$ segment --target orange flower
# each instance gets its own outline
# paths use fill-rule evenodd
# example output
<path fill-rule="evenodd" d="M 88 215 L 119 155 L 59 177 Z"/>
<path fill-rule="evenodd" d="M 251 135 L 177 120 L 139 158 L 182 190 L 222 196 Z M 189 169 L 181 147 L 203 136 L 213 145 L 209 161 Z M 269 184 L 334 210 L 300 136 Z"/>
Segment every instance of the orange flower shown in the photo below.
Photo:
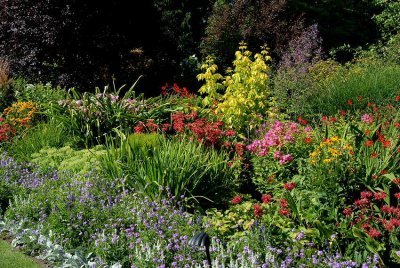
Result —
<path fill-rule="evenodd" d="M 365 142 L 365 146 L 370 147 L 374 145 L 374 141 L 372 140 L 368 140 Z"/>

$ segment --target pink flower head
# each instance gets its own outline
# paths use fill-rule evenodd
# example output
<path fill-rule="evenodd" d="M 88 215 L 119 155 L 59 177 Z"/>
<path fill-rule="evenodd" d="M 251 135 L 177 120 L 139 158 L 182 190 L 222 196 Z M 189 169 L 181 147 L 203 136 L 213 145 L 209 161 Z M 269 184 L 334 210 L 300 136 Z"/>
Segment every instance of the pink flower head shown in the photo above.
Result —
<path fill-rule="evenodd" d="M 293 157 L 292 155 L 288 154 L 287 155 L 283 155 L 280 159 L 279 163 L 282 165 L 286 164 L 287 163 L 292 162 L 294 158 Z"/>
<path fill-rule="evenodd" d="M 273 157 L 277 160 L 280 159 L 283 155 L 281 151 L 277 150 L 279 151 L 275 151 L 273 156 L 275 156 Z"/>
<path fill-rule="evenodd" d="M 368 114 L 364 114 L 361 118 L 362 121 L 366 123 L 371 124 L 373 123 L 373 118 L 372 116 Z"/>

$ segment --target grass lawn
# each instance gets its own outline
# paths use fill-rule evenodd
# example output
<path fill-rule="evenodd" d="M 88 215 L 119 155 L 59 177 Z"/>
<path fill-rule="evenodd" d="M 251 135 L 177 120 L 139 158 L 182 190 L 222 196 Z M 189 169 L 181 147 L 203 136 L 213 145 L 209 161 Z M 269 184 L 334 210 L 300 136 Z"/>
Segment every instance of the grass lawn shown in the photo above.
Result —
<path fill-rule="evenodd" d="M 3 268 L 42 268 L 47 266 L 43 265 L 42 265 L 37 262 L 40 262 L 32 258 L 27 256 L 15 249 L 9 244 L 5 241 L 0 239 L 0 267 Z"/>

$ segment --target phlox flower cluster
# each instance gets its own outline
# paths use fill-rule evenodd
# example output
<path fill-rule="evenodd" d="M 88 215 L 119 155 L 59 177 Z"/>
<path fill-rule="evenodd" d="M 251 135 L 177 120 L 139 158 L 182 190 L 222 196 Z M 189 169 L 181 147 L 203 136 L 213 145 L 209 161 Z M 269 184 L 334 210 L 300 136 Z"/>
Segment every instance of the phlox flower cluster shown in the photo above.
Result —
<path fill-rule="evenodd" d="M 300 139 L 304 139 L 305 142 L 311 142 L 311 127 L 304 127 L 294 122 L 286 122 L 276 121 L 272 124 L 264 124 L 260 130 L 258 130 L 258 133 L 263 133 L 265 129 L 267 131 L 263 134 L 261 139 L 257 139 L 247 146 L 247 149 L 258 156 L 263 157 L 270 154 L 282 165 L 292 162 L 294 160 L 294 156 L 291 154 L 286 154 L 282 152 L 284 148 L 288 145 L 293 144 Z"/>

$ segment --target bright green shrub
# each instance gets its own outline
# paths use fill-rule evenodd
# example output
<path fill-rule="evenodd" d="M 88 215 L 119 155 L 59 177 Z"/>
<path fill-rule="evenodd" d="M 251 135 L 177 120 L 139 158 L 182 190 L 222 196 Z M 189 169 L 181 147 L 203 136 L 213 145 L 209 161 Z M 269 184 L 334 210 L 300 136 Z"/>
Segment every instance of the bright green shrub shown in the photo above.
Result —
<path fill-rule="evenodd" d="M 262 47 L 261 52 L 254 55 L 248 50 L 245 43 L 241 43 L 239 49 L 235 54 L 235 58 L 232 69 L 228 69 L 225 77 L 217 72 L 218 67 L 210 56 L 202 67 L 203 73 L 197 76 L 198 80 L 206 82 L 199 90 L 199 92 L 206 95 L 203 100 L 203 104 L 212 108 L 219 117 L 231 127 L 234 127 L 243 133 L 254 128 L 268 113 L 274 105 L 269 88 L 269 74 L 270 69 L 267 62 L 272 59 L 268 54 L 268 47 Z"/>
<path fill-rule="evenodd" d="M 37 153 L 32 154 L 32 158 L 31 162 L 36 164 L 42 168 L 56 169 L 60 171 L 68 171 L 81 174 L 85 174 L 95 169 L 99 169 L 99 165 L 98 156 L 105 154 L 104 146 L 97 146 L 93 148 L 89 149 L 85 149 L 76 151 L 69 146 L 66 146 L 61 148 L 46 148 L 42 149 Z"/>

